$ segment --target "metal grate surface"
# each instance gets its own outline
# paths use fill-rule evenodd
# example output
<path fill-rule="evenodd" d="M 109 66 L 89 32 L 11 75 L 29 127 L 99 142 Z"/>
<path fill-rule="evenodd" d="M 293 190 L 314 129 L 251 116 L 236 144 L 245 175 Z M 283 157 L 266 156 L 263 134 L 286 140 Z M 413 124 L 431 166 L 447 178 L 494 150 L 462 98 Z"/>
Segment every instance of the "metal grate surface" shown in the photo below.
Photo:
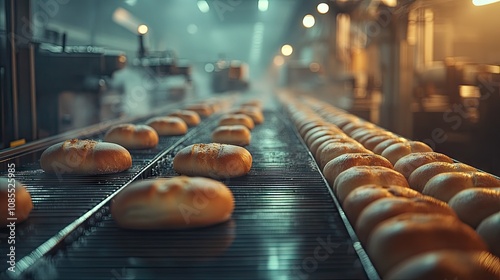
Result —
<path fill-rule="evenodd" d="M 105 207 L 102 212 L 104 216 L 92 227 L 85 231 L 65 250 L 38 262 L 30 272 L 30 277 L 50 279 L 273 279 L 366 279 L 367 276 L 339 212 L 323 179 L 309 153 L 288 122 L 281 119 L 276 112 L 266 112 L 266 121 L 252 131 L 252 144 L 246 148 L 252 153 L 254 163 L 251 171 L 246 177 L 224 180 L 234 194 L 236 207 L 231 222 L 201 229 L 176 231 L 135 231 L 118 229 Z M 212 122 L 202 128 L 195 138 L 188 139 L 169 153 L 152 167 L 151 176 L 170 177 L 176 175 L 171 168 L 171 159 L 179 149 L 189 144 L 210 142 L 210 134 L 216 123 Z"/>

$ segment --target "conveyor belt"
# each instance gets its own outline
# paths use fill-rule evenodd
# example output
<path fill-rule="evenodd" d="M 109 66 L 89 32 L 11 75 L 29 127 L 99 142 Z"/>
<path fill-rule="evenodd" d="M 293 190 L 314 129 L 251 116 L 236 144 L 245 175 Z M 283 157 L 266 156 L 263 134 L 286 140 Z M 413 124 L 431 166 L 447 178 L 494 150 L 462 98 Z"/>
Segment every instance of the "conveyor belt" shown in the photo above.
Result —
<path fill-rule="evenodd" d="M 280 117 L 279 113 L 267 111 L 265 123 L 256 127 L 252 132 L 252 144 L 247 147 L 254 159 L 252 170 L 247 176 L 223 181 L 233 190 L 236 206 L 231 222 L 203 229 L 176 231 L 131 231 L 118 229 L 110 216 L 106 205 L 94 215 L 88 228 L 81 227 L 63 242 L 68 246 L 62 246 L 32 266 L 26 277 L 45 279 L 356 279 L 377 278 L 368 260 L 359 258 L 360 248 L 355 248 L 332 196 L 314 161 L 290 124 Z M 54 228 L 60 227 L 96 205 L 135 175 L 133 171 L 122 175 L 121 181 L 109 178 L 94 178 L 83 181 L 76 177 L 71 186 L 78 194 L 67 193 L 68 181 L 63 184 L 44 179 L 41 174 L 36 174 L 33 181 L 28 180 L 29 188 L 35 198 L 37 207 L 28 223 L 21 226 L 32 230 L 26 232 L 26 237 L 35 232 L 39 242 L 54 233 Z M 176 175 L 171 168 L 171 160 L 176 151 L 192 143 L 210 143 L 210 133 L 215 126 L 215 120 L 204 124 L 194 134 L 154 163 L 143 176 L 171 177 Z M 46 183 L 55 184 L 53 189 L 38 187 Z M 48 233 L 42 236 L 37 232 L 41 228 Z M 146 155 L 144 162 L 150 161 Z"/>

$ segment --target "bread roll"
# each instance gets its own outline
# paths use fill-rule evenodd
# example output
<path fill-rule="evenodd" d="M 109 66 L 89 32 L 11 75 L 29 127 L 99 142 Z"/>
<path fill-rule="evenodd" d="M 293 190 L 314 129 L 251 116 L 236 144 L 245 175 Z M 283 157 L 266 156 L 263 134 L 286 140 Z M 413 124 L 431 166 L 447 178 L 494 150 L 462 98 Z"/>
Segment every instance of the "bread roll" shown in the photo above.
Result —
<path fill-rule="evenodd" d="M 391 132 L 386 131 L 382 129 L 377 129 L 372 132 L 356 138 L 354 138 L 364 146 L 366 147 L 366 143 L 370 140 L 374 138 L 377 138 L 383 136 L 395 138 L 397 136 Z"/>
<path fill-rule="evenodd" d="M 231 113 L 238 114 L 244 114 L 248 116 L 253 120 L 255 125 L 262 124 L 264 121 L 264 117 L 263 112 L 256 108 L 249 108 L 247 107 L 245 108 L 238 109 L 231 111 Z"/>
<path fill-rule="evenodd" d="M 234 208 L 234 199 L 232 193 L 223 183 L 207 178 L 181 176 L 168 179 L 152 179 L 135 182 L 125 188 L 116 195 L 111 204 L 111 213 L 113 218 L 120 227 L 130 229 L 179 229 L 209 226 L 229 220 Z"/>
<path fill-rule="evenodd" d="M 399 159 L 394 166 L 394 169 L 402 174 L 406 178 L 408 179 L 413 171 L 419 167 L 426 164 L 433 162 L 440 162 L 453 163 L 453 160 L 449 157 L 443 154 L 434 152 L 422 152 L 420 153 L 412 153 L 405 156 Z"/>
<path fill-rule="evenodd" d="M 317 150 L 318 152 L 319 147 L 326 143 L 337 142 L 343 143 L 352 142 L 352 140 L 351 139 L 341 135 L 325 135 L 320 137 L 315 140 L 309 145 L 308 144 L 309 150 L 310 150 L 312 155 L 316 158 Z"/>
<path fill-rule="evenodd" d="M 242 125 L 230 125 L 226 126 L 220 126 L 215 129 L 212 134 L 212 142 L 224 144 L 228 144 L 241 146 L 245 146 L 250 144 L 251 138 L 251 134 L 248 128 Z"/>
<path fill-rule="evenodd" d="M 397 161 L 403 157 L 412 153 L 428 152 L 432 152 L 432 149 L 426 144 L 422 142 L 416 141 L 409 141 L 404 143 L 396 143 L 390 146 L 383 151 L 381 155 L 389 160 L 393 165 L 397 163 Z"/>
<path fill-rule="evenodd" d="M 500 244 L 499 240 L 500 234 L 500 211 L 489 216 L 482 221 L 476 229 L 477 233 L 481 236 L 488 246 L 490 252 L 500 257 Z"/>
<path fill-rule="evenodd" d="M 33 207 L 31 196 L 23 184 L 19 182 L 16 178 L 8 178 L 0 177 L 0 228 L 3 228 L 9 225 L 11 222 L 20 223 L 28 219 L 30 213 Z M 11 213 L 9 210 L 9 208 L 14 209 Z M 10 218 L 15 218 L 15 220 L 7 220 Z"/>
<path fill-rule="evenodd" d="M 374 151 L 375 147 L 386 140 L 398 138 L 396 136 L 388 135 L 382 134 L 384 135 L 378 135 L 368 139 L 363 143 L 362 143 L 365 147 L 366 148 L 372 151 Z M 376 153 L 379 154 L 381 153 Z"/>
<path fill-rule="evenodd" d="M 388 219 L 404 213 L 438 214 L 447 215 L 452 216 L 456 218 L 455 212 L 445 203 L 441 201 L 428 196 L 419 196 L 414 198 L 394 197 L 381 198 L 368 205 L 360 214 L 355 225 L 356 232 L 361 242 L 366 244 L 369 236 L 376 226 Z"/>
<path fill-rule="evenodd" d="M 360 186 L 373 184 L 378 185 L 386 185 L 399 186 L 409 188 L 409 186 L 405 178 L 399 173 L 389 168 L 381 166 L 354 166 L 340 173 L 335 180 L 333 184 L 333 190 L 340 202 L 343 202 L 349 193 Z"/>
<path fill-rule="evenodd" d="M 405 261 L 419 254 L 440 250 L 479 251 L 484 251 L 487 249 L 486 245 L 475 231 L 471 228 L 463 223 L 455 217 L 447 215 L 410 213 L 406 213 L 386 220 L 377 226 L 369 237 L 367 251 L 379 273 L 384 278 L 391 269 Z"/>
<path fill-rule="evenodd" d="M 305 119 L 307 120 L 300 121 L 296 126 L 299 133 L 303 138 L 307 132 L 312 129 L 318 127 L 328 125 L 324 120 L 320 119 Z"/>
<path fill-rule="evenodd" d="M 252 119 L 248 116 L 244 114 L 227 114 L 222 117 L 219 121 L 219 126 L 234 125 L 243 125 L 249 129 L 250 130 L 254 129 L 254 123 Z"/>
<path fill-rule="evenodd" d="M 360 128 L 366 128 L 366 129 L 375 127 L 375 125 L 369 122 L 361 121 L 359 122 L 353 122 L 346 124 L 343 128 L 343 130 L 346 134 L 351 135 L 356 130 Z"/>
<path fill-rule="evenodd" d="M 403 143 L 408 142 L 408 140 L 404 138 L 398 137 L 396 138 L 391 138 L 381 142 L 377 145 L 374 147 L 373 152 L 380 155 L 382 154 L 382 152 L 390 146 L 396 143 Z"/>
<path fill-rule="evenodd" d="M 328 182 L 332 185 L 339 174 L 344 171 L 354 166 L 381 166 L 389 168 L 393 168 L 392 164 L 386 159 L 378 155 L 365 153 L 348 153 L 339 156 L 333 159 L 326 164 L 323 169 L 323 173 Z"/>
<path fill-rule="evenodd" d="M 318 161 L 321 169 L 323 169 L 328 162 L 336 158 L 341 155 L 349 153 L 354 153 L 371 154 L 372 152 L 364 148 L 361 144 L 357 143 L 343 143 L 335 142 L 323 147 L 318 153 L 319 157 Z"/>
<path fill-rule="evenodd" d="M 327 135 L 341 135 L 345 137 L 346 137 L 344 133 L 339 129 L 335 126 L 331 125 L 323 125 L 311 129 L 306 132 L 303 137 L 304 141 L 304 142 L 309 143 L 315 139 L 322 136 Z"/>
<path fill-rule="evenodd" d="M 262 101 L 256 99 L 252 99 L 247 101 L 246 101 L 241 104 L 241 106 L 254 106 L 259 108 L 263 108 Z"/>
<path fill-rule="evenodd" d="M 41 168 L 47 173 L 60 175 L 65 174 L 79 174 L 88 175 L 116 173 L 124 171 L 128 169 L 132 166 L 132 161 L 130 153 L 123 147 L 117 144 L 104 142 L 98 142 L 91 140 L 84 140 L 72 139 L 52 145 L 42 153 L 40 161 Z"/>
<path fill-rule="evenodd" d="M 209 106 L 205 104 L 196 104 L 194 105 L 190 105 L 184 110 L 196 112 L 200 117 L 208 117 L 214 113 L 213 109 Z"/>
<path fill-rule="evenodd" d="M 342 203 L 344 211 L 351 222 L 352 225 L 355 225 L 361 212 L 369 205 L 373 202 L 379 199 L 387 197 L 408 197 L 408 198 L 421 196 L 423 195 L 411 189 L 405 187 L 397 186 L 365 185 L 352 190 Z"/>
<path fill-rule="evenodd" d="M 177 117 L 182 119 L 189 127 L 197 126 L 201 121 L 200 116 L 196 112 L 188 110 L 179 110 L 169 114 L 169 116 Z"/>
<path fill-rule="evenodd" d="M 455 195 L 461 191 L 470 188 L 491 188 L 500 187 L 500 180 L 489 174 L 482 172 L 448 172 L 439 174 L 431 178 L 426 184 L 422 192 L 423 194 L 431 196 L 447 202 Z"/>
<path fill-rule="evenodd" d="M 420 192 L 422 192 L 427 182 L 433 177 L 439 174 L 449 172 L 459 172 L 476 171 L 477 169 L 468 165 L 460 163 L 434 162 L 432 162 L 419 167 L 413 171 L 408 179 L 408 182 L 411 188 Z"/>
<path fill-rule="evenodd" d="M 175 155 L 173 162 L 173 167 L 176 172 L 183 175 L 192 176 L 199 176 L 217 178 L 228 178 L 237 177 L 245 175 L 250 171 L 252 164 L 252 156 L 247 150 L 241 147 L 230 145 L 214 143 L 208 144 L 195 144 L 184 148 Z"/>
<path fill-rule="evenodd" d="M 476 188 L 464 190 L 458 193 L 449 200 L 449 204 L 455 211 L 460 219 L 465 223 L 475 228 L 485 219 L 489 216 L 500 211 L 500 191 L 492 189 Z"/>
<path fill-rule="evenodd" d="M 122 146 L 128 149 L 145 149 L 152 148 L 156 147 L 159 141 L 159 137 L 157 132 L 151 127 L 146 125 L 122 124 L 121 125 L 117 125 L 110 128 L 104 137 L 104 141 L 117 144 Z"/>
<path fill-rule="evenodd" d="M 161 136 L 170 136 L 183 135 L 187 133 L 188 129 L 187 125 L 182 118 L 170 116 L 171 117 L 157 117 L 150 119 L 145 123 L 150 126 Z"/>
<path fill-rule="evenodd" d="M 496 280 L 500 279 L 500 259 L 487 252 L 466 252 L 451 250 L 440 250 L 417 255 L 409 259 L 392 269 L 387 275 L 386 280 L 414 280 L 447 279 L 451 280 L 456 279 L 467 279 Z"/>

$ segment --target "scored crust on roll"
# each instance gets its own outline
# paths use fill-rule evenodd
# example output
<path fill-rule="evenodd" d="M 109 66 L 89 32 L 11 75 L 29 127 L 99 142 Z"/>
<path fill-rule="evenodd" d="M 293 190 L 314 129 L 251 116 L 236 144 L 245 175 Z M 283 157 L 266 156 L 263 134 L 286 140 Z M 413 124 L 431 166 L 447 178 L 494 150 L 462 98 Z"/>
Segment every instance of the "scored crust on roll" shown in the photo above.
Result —
<path fill-rule="evenodd" d="M 176 172 L 183 175 L 192 176 L 201 176 L 221 179 L 222 178 L 228 178 L 237 177 L 245 175 L 250 171 L 252 164 L 252 155 L 245 149 L 238 146 L 215 143 L 208 144 L 195 144 L 185 147 L 176 154 L 173 161 L 173 167 Z"/>
<path fill-rule="evenodd" d="M 187 133 L 188 127 L 186 123 L 182 118 L 178 117 L 171 116 L 169 117 L 157 117 L 150 119 L 145 123 L 150 126 L 161 136 L 170 136 L 183 135 Z"/>
<path fill-rule="evenodd" d="M 460 221 L 455 217 L 447 215 L 410 213 L 405 213 L 384 221 L 377 226 L 369 237 L 367 249 L 368 254 L 382 277 L 385 277 L 390 269 L 419 254 L 440 250 L 479 251 L 483 251 L 487 250 L 486 244 L 474 230 Z"/>
<path fill-rule="evenodd" d="M 405 156 L 399 159 L 394 165 L 394 169 L 402 174 L 406 178 L 408 179 L 413 171 L 419 167 L 426 164 L 434 162 L 440 162 L 453 163 L 453 160 L 449 157 L 443 154 L 435 152 L 421 152 L 419 153 L 412 153 Z"/>
<path fill-rule="evenodd" d="M 132 159 L 130 153 L 123 147 L 117 144 L 104 142 L 99 142 L 92 140 L 84 140 L 72 139 L 52 145 L 43 152 L 40 159 L 41 168 L 48 173 L 60 175 L 65 174 L 74 174 L 91 175 L 116 173 L 124 171 L 128 169 L 132 166 Z"/>
<path fill-rule="evenodd" d="M 422 192 L 427 182 L 433 177 L 439 174 L 449 172 L 458 172 L 477 171 L 477 169 L 468 165 L 461 163 L 432 162 L 419 167 L 413 171 L 408 179 L 408 182 L 411 188 L 416 190 Z"/>
<path fill-rule="evenodd" d="M 427 253 L 421 254 L 411 258 L 390 270 L 385 280 L 418 280 L 441 279 L 457 280 L 461 279 L 494 280 L 500 279 L 500 259 L 487 252 L 465 252 L 453 250 L 440 250 Z"/>
<path fill-rule="evenodd" d="M 250 130 L 254 129 L 255 124 L 254 123 L 252 119 L 248 116 L 244 114 L 227 114 L 222 117 L 219 121 L 219 126 L 232 125 L 243 125 L 249 129 Z"/>
<path fill-rule="evenodd" d="M 168 179 L 153 179 L 138 181 L 126 187 L 116 195 L 111 204 L 111 213 L 113 218 L 120 227 L 130 229 L 177 229 L 203 227 L 221 223 L 229 220 L 234 208 L 234 200 L 231 190 L 221 182 L 206 178 L 180 176 Z"/>
<path fill-rule="evenodd" d="M 361 186 L 374 184 L 383 186 L 386 185 L 399 186 L 409 188 L 409 186 L 405 178 L 401 174 L 394 170 L 383 166 L 354 166 L 340 173 L 334 181 L 332 188 L 338 199 L 342 203 L 351 191 Z"/>
<path fill-rule="evenodd" d="M 193 111 L 187 110 L 178 110 L 169 114 L 169 116 L 177 117 L 182 119 L 189 127 L 197 126 L 201 121 L 199 114 Z"/>
<path fill-rule="evenodd" d="M 121 124 L 110 128 L 103 138 L 105 142 L 115 143 L 124 147 L 128 149 L 145 149 L 152 148 L 156 147 L 159 141 L 159 137 L 157 131 L 148 125 Z"/>
<path fill-rule="evenodd" d="M 224 144 L 228 144 L 241 146 L 245 146 L 250 144 L 251 139 L 251 135 L 250 131 L 246 126 L 240 125 L 228 125 L 226 126 L 220 126 L 215 129 L 212 134 L 212 142 Z"/>
<path fill-rule="evenodd" d="M 16 179 L 12 178 L 9 182 L 9 178 L 0 177 L 0 228 L 8 226 L 11 222 L 20 223 L 28 219 L 29 215 L 33 208 L 33 205 L 31 197 L 29 193 L 23 184 Z M 8 218 L 16 218 L 16 220 L 8 220 Z M 9 211 L 9 208 L 14 208 L 14 211 Z M 15 191 L 11 191 L 12 188 Z"/>

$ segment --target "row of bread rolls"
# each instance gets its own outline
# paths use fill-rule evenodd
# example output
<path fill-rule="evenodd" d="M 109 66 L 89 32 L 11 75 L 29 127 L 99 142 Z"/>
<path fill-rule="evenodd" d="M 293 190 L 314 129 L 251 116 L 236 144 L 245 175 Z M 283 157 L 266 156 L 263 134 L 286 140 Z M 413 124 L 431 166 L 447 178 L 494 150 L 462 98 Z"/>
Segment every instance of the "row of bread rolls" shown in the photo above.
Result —
<path fill-rule="evenodd" d="M 500 260 L 487 251 L 497 254 L 497 246 L 494 235 L 498 240 L 500 213 L 485 220 L 486 233 L 478 232 L 456 217 L 461 215 L 453 207 L 438 199 L 411 189 L 407 180 L 415 170 L 428 164 L 449 164 L 457 169 L 468 168 L 464 165 L 454 165 L 449 157 L 434 152 L 426 145 L 420 142 L 409 141 L 336 108 L 308 98 L 298 101 L 288 96 L 281 98 L 300 134 L 316 159 L 339 201 L 376 267 L 383 277 L 389 279 L 428 279 L 443 276 L 465 278 L 472 275 L 481 275 L 488 279 L 497 279 L 500 275 Z M 460 265 L 445 265 L 442 260 L 451 253 Z M 413 239 L 425 240 L 422 242 L 413 242 Z"/>

